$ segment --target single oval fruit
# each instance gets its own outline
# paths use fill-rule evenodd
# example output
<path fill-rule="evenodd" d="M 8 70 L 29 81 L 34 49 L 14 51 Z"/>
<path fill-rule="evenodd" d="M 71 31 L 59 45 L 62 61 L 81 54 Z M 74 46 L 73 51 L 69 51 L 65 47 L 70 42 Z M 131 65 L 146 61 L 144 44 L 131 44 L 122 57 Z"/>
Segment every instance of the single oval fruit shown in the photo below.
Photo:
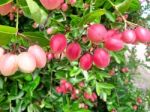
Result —
<path fill-rule="evenodd" d="M 137 27 L 135 30 L 136 36 L 138 41 L 142 42 L 143 43 L 150 42 L 150 31 L 149 30 L 142 27 Z"/>
<path fill-rule="evenodd" d="M 66 35 L 60 34 L 56 34 L 55 36 L 54 34 L 50 40 L 50 47 L 53 53 L 62 53 L 66 47 L 67 45 L 67 40 L 65 36 Z"/>
<path fill-rule="evenodd" d="M 80 59 L 80 63 L 79 61 L 80 67 L 84 70 L 88 70 L 92 67 L 93 59 L 92 55 L 88 53 L 84 54 Z"/>
<path fill-rule="evenodd" d="M 31 73 L 35 70 L 36 66 L 36 61 L 34 57 L 34 55 L 33 57 L 30 53 L 26 52 L 23 52 L 19 54 L 18 57 L 18 64 L 20 71 L 24 72 L 25 73 Z"/>
<path fill-rule="evenodd" d="M 68 10 L 68 4 L 64 3 L 61 5 L 61 10 L 65 12 L 66 11 Z"/>
<path fill-rule="evenodd" d="M 134 43 L 136 39 L 136 35 L 134 31 L 132 30 L 127 30 L 123 32 L 122 35 L 122 40 L 126 43 Z"/>
<path fill-rule="evenodd" d="M 53 10 L 58 8 L 64 1 L 65 0 L 40 0 L 41 4 L 48 10 Z"/>
<path fill-rule="evenodd" d="M 6 54 L 4 55 L 3 55 L 1 60 L 0 63 L 0 70 L 3 76 L 10 76 L 14 74 L 18 69 L 17 56 L 13 54 Z"/>
<path fill-rule="evenodd" d="M 46 63 L 47 60 L 45 51 L 39 46 L 37 45 L 32 45 L 34 46 L 30 46 L 28 50 L 29 53 L 34 56 L 34 57 L 36 61 L 36 65 L 38 68 L 42 68 L 45 67 Z"/>
<path fill-rule="evenodd" d="M 94 24 L 90 26 L 87 31 L 87 35 L 90 41 L 96 44 L 98 44 L 103 41 L 107 32 L 107 31 L 104 25 L 100 24 Z"/>
<path fill-rule="evenodd" d="M 54 54 L 52 53 L 47 53 L 47 60 L 50 61 L 54 58 Z"/>
<path fill-rule="evenodd" d="M 76 0 L 69 0 L 69 2 L 72 6 L 73 5 L 76 3 Z"/>
<path fill-rule="evenodd" d="M 123 49 L 124 45 L 123 41 L 121 39 L 113 38 L 109 38 L 108 40 L 107 38 L 107 42 L 106 40 L 104 44 L 105 48 L 106 48 L 111 51 L 119 51 Z"/>
<path fill-rule="evenodd" d="M 93 60 L 95 64 L 98 68 L 104 68 L 108 66 L 110 62 L 110 57 L 109 53 L 105 50 L 101 48 L 98 48 L 94 51 Z"/>
<path fill-rule="evenodd" d="M 77 60 L 79 57 L 81 53 L 81 49 L 80 45 L 76 42 L 72 42 L 74 43 L 70 43 L 67 48 L 66 51 L 66 57 L 71 61 Z"/>
<path fill-rule="evenodd" d="M 12 2 L 10 2 L 1 6 L 0 7 L 0 15 L 5 16 L 6 15 L 11 11 L 12 7 Z"/>

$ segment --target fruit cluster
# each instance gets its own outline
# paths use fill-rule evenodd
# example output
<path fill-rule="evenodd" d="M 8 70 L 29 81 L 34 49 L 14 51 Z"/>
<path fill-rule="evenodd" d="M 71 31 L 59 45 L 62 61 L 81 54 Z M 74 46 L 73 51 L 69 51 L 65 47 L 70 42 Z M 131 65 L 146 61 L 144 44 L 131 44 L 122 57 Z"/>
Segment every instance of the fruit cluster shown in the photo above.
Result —
<path fill-rule="evenodd" d="M 43 49 L 40 46 L 36 45 L 32 45 L 34 46 L 30 46 L 27 52 L 22 52 L 18 55 L 9 53 L 5 53 L 4 49 L 2 48 L 0 48 L 0 71 L 3 76 L 10 76 L 14 74 L 18 69 L 22 72 L 25 73 L 31 73 L 37 68 L 35 67 L 40 68 L 41 68 L 45 67 L 46 63 L 46 54 Z"/>
<path fill-rule="evenodd" d="M 83 90 L 81 88 L 80 91 L 78 91 L 80 90 L 75 88 L 75 86 L 74 88 L 72 84 L 68 82 L 64 79 L 63 78 L 60 82 L 60 85 L 56 87 L 56 92 L 59 94 L 63 94 L 64 95 L 68 93 L 72 94 L 71 95 L 71 99 L 75 100 L 76 99 L 80 98 L 80 94 L 82 96 L 83 95 L 85 99 L 91 101 L 91 102 L 95 102 L 97 100 L 97 96 L 95 92 L 91 93 L 91 94 L 86 92 L 82 92 L 81 90 Z M 82 82 L 80 82 L 79 85 L 79 87 L 82 88 L 84 87 L 84 83 Z"/>
<path fill-rule="evenodd" d="M 72 5 L 71 6 L 75 4 L 76 2 L 76 0 L 70 0 L 66 3 L 64 3 L 64 0 L 40 0 L 41 4 L 48 10 L 62 9 L 61 10 L 63 11 L 67 11 L 68 8 L 68 4 Z"/>
<path fill-rule="evenodd" d="M 18 13 L 19 15 L 23 15 L 23 10 L 20 9 L 14 5 L 13 4 L 12 2 L 8 2 L 10 3 L 6 3 L 5 5 L 0 6 L 0 15 L 4 16 L 7 15 L 8 15 L 10 20 L 13 21 L 15 17 L 15 13 Z"/>
<path fill-rule="evenodd" d="M 138 42 L 146 43 L 150 42 L 150 31 L 142 27 L 138 27 L 134 30 L 125 30 L 124 32 L 120 32 L 117 30 L 107 30 L 104 25 L 100 24 L 92 24 L 94 25 L 90 25 L 87 29 L 87 38 L 91 41 L 93 45 L 97 45 L 97 46 L 101 44 L 103 45 L 103 48 L 96 48 L 93 53 L 86 53 L 81 56 L 82 51 L 81 47 L 79 43 L 75 41 L 67 45 L 67 40 L 64 34 L 57 34 L 52 36 L 50 40 L 50 44 L 51 52 L 54 54 L 60 54 L 65 52 L 65 54 L 68 59 L 68 60 L 73 61 L 78 60 L 80 56 L 79 65 L 83 70 L 89 70 L 92 66 L 93 62 L 99 68 L 104 68 L 108 66 L 110 62 L 110 55 L 108 51 L 111 51 L 116 52 L 121 50 L 124 48 L 124 44 L 134 44 Z M 83 38 L 86 38 L 84 35 Z M 85 41 L 82 42 L 85 43 Z"/>

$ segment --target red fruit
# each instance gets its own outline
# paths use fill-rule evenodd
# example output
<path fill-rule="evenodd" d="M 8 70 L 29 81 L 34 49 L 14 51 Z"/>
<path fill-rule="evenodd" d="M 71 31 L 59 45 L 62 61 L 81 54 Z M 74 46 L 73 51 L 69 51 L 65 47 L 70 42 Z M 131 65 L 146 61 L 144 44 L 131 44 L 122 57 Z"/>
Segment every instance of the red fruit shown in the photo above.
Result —
<path fill-rule="evenodd" d="M 60 34 L 56 34 L 55 36 L 54 34 L 50 40 L 50 46 L 52 50 L 53 53 L 62 53 L 66 47 L 67 45 L 67 40 L 65 36 L 66 35 Z"/>
<path fill-rule="evenodd" d="M 47 34 L 52 34 L 53 30 L 52 28 L 49 28 L 46 30 Z"/>
<path fill-rule="evenodd" d="M 137 104 L 136 106 L 135 104 L 132 108 L 134 108 L 132 109 L 136 111 L 138 108 Z"/>
<path fill-rule="evenodd" d="M 59 87 L 56 87 L 56 92 L 60 94 L 61 93 L 62 93 L 61 87 L 57 86 Z"/>
<path fill-rule="evenodd" d="M 63 85 L 65 85 L 66 90 L 71 91 L 72 91 L 73 86 L 71 86 L 73 85 L 68 82 L 67 82 Z"/>
<path fill-rule="evenodd" d="M 10 2 L 1 6 L 0 7 L 0 15 L 4 16 L 5 15 L 6 15 L 11 11 L 12 7 L 12 3 Z"/>
<path fill-rule="evenodd" d="M 85 86 L 84 82 L 80 82 L 79 85 L 80 87 L 84 87 Z"/>
<path fill-rule="evenodd" d="M 66 89 L 65 85 L 60 85 L 61 90 L 63 94 L 66 94 L 67 93 L 67 89 Z"/>
<path fill-rule="evenodd" d="M 18 69 L 17 56 L 12 54 L 6 54 L 1 57 L 2 58 L 0 62 L 0 70 L 2 74 L 2 75 L 6 76 L 10 76 L 14 74 Z"/>
<path fill-rule="evenodd" d="M 97 97 L 96 93 L 92 93 L 93 98 L 94 98 L 96 101 Z"/>
<path fill-rule="evenodd" d="M 112 76 L 116 75 L 115 74 L 115 70 L 113 69 L 109 71 L 109 75 Z"/>
<path fill-rule="evenodd" d="M 110 38 L 106 41 L 105 42 L 104 44 L 105 48 L 106 48 L 111 51 L 119 51 L 123 49 L 124 45 L 123 41 L 119 39 L 115 38 Z"/>
<path fill-rule="evenodd" d="M 47 53 L 47 60 L 50 61 L 54 58 L 54 54 L 52 53 Z"/>
<path fill-rule="evenodd" d="M 136 39 L 136 35 L 134 31 L 132 30 L 127 30 L 123 32 L 122 35 L 122 40 L 126 43 L 134 43 Z"/>
<path fill-rule="evenodd" d="M 20 70 L 25 73 L 31 73 L 35 70 L 36 66 L 36 61 L 34 57 L 34 55 L 33 57 L 30 53 L 26 52 L 22 52 L 22 53 L 18 55 L 18 65 Z"/>
<path fill-rule="evenodd" d="M 84 92 L 84 98 L 88 100 L 90 99 L 90 94 L 86 92 Z"/>
<path fill-rule="evenodd" d="M 73 5 L 76 3 L 76 0 L 69 0 L 69 2 L 72 6 Z"/>
<path fill-rule="evenodd" d="M 94 43 L 97 44 L 103 41 L 107 32 L 107 31 L 104 25 L 100 24 L 94 24 L 90 26 L 87 31 L 87 35 L 89 39 L 90 40 L 92 40 L 90 41 Z"/>
<path fill-rule="evenodd" d="M 65 12 L 66 11 L 68 10 L 68 5 L 65 3 L 63 3 L 61 7 L 61 10 Z"/>
<path fill-rule="evenodd" d="M 65 0 L 40 0 L 41 3 L 46 9 L 51 10 L 57 9 L 64 1 Z"/>
<path fill-rule="evenodd" d="M 143 102 L 141 97 L 138 97 L 137 99 L 137 103 L 141 104 Z"/>
<path fill-rule="evenodd" d="M 45 51 L 39 46 L 37 45 L 32 45 L 34 46 L 30 46 L 28 50 L 29 53 L 34 56 L 34 57 L 36 61 L 36 65 L 38 68 L 42 68 L 45 67 L 46 63 L 47 60 Z"/>
<path fill-rule="evenodd" d="M 79 61 L 80 67 L 84 70 L 88 70 L 92 67 L 93 59 L 92 55 L 88 53 L 87 53 L 80 58 L 80 63 Z"/>
<path fill-rule="evenodd" d="M 108 30 L 108 31 L 105 35 L 104 41 L 105 41 L 110 38 L 119 33 L 118 32 L 118 31 L 113 29 L 112 30 Z"/>
<path fill-rule="evenodd" d="M 117 33 L 115 34 L 110 38 L 122 39 L 122 33 Z"/>
<path fill-rule="evenodd" d="M 110 57 L 109 53 L 105 50 L 100 48 L 98 48 L 94 51 L 93 60 L 95 64 L 98 68 L 104 68 L 108 66 L 110 62 Z"/>
<path fill-rule="evenodd" d="M 64 85 L 67 81 L 64 79 L 63 78 L 60 82 L 61 85 Z"/>
<path fill-rule="evenodd" d="M 129 71 L 128 67 L 125 67 L 120 70 L 124 73 L 130 72 Z"/>
<path fill-rule="evenodd" d="M 137 27 L 135 30 L 136 36 L 138 41 L 142 42 L 143 43 L 150 42 L 150 32 L 148 31 L 149 30 L 142 27 Z"/>
<path fill-rule="evenodd" d="M 69 44 L 66 50 L 66 57 L 71 61 L 77 60 L 79 57 L 81 53 L 81 49 L 80 45 L 76 42 L 72 42 L 74 43 Z"/>
<path fill-rule="evenodd" d="M 82 36 L 82 41 L 83 43 L 87 43 L 88 41 L 88 40 L 87 36 L 83 35 L 85 36 Z"/>

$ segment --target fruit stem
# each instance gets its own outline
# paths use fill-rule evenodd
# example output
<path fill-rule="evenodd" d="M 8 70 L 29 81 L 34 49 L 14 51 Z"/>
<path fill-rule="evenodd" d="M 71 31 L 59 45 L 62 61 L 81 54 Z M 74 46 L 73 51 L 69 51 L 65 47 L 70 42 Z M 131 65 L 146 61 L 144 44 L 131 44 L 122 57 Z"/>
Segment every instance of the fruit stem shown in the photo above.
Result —
<path fill-rule="evenodd" d="M 125 24 L 124 29 L 128 28 L 127 27 L 127 23 L 129 25 L 138 26 L 139 26 L 139 25 L 132 22 L 126 20 L 126 19 L 119 10 L 117 6 L 110 0 L 107 0 L 118 13 L 124 22 Z"/>
<path fill-rule="evenodd" d="M 19 9 L 17 7 L 17 11 L 16 20 L 16 37 L 18 33 L 19 20 Z M 16 0 L 16 3 L 18 7 L 18 0 Z"/>
<path fill-rule="evenodd" d="M 125 24 L 124 29 L 128 28 L 127 27 L 127 20 L 125 18 L 116 6 L 111 0 L 107 0 L 118 13 L 123 20 Z"/>

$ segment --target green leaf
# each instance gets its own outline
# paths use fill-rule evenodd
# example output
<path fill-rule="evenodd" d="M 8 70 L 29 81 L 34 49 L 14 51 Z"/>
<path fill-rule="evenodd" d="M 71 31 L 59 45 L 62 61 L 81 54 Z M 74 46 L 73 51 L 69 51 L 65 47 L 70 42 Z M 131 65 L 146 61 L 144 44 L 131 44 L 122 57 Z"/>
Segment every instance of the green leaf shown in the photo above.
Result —
<path fill-rule="evenodd" d="M 124 0 L 124 1 L 117 5 L 116 6 L 120 12 L 124 13 L 125 12 L 128 10 L 131 4 L 132 0 Z"/>
<path fill-rule="evenodd" d="M 26 1 L 24 0 L 18 0 L 18 3 L 20 7 L 23 11 L 25 16 L 29 18 L 31 18 L 31 13 Z"/>
<path fill-rule="evenodd" d="M 101 91 L 106 90 L 104 89 L 109 90 L 110 90 L 114 88 L 115 88 L 115 86 L 111 84 L 107 83 L 101 83 L 97 82 L 96 85 L 96 91 L 99 96 L 101 93 Z"/>
<path fill-rule="evenodd" d="M 140 1 L 138 0 L 132 0 L 132 4 L 131 2 L 129 9 L 131 11 L 136 11 L 140 9 L 141 7 Z"/>
<path fill-rule="evenodd" d="M 44 23 L 45 22 L 48 15 L 47 14 L 44 10 L 40 8 L 36 2 L 32 0 L 26 0 L 28 6 L 31 13 L 31 18 L 35 20 L 35 22 L 36 22 L 40 24 L 40 23 Z"/>
<path fill-rule="evenodd" d="M 4 83 L 3 79 L 0 77 L 0 89 L 3 89 Z"/>
<path fill-rule="evenodd" d="M 42 32 L 25 32 L 23 33 L 27 38 L 31 39 L 34 43 L 37 43 L 41 45 L 42 46 L 47 46 L 49 44 L 49 40 L 44 37 L 44 33 Z"/>
<path fill-rule="evenodd" d="M 17 32 L 16 28 L 2 25 L 0 25 L 0 38 L 1 42 L 0 40 L 0 45 L 4 45 L 8 44 L 11 40 L 16 34 L 16 30 Z"/>
<path fill-rule="evenodd" d="M 12 0 L 0 0 L 0 6 L 8 3 L 14 1 Z"/>
<path fill-rule="evenodd" d="M 113 13 L 109 11 L 106 11 L 105 14 L 108 19 L 113 22 L 115 22 L 115 17 Z"/>
<path fill-rule="evenodd" d="M 39 85 L 40 81 L 40 77 L 38 76 L 31 82 L 30 82 L 26 85 L 25 85 L 23 89 L 25 89 L 23 90 L 30 92 L 28 91 L 32 92 L 35 88 L 36 90 L 36 87 Z"/>
<path fill-rule="evenodd" d="M 105 10 L 104 9 L 100 9 L 98 10 L 97 10 L 86 15 L 82 17 L 82 19 L 80 23 L 79 22 L 79 26 L 82 26 L 88 23 L 93 21 L 98 18 L 99 18 L 103 15 L 105 14 Z"/>

